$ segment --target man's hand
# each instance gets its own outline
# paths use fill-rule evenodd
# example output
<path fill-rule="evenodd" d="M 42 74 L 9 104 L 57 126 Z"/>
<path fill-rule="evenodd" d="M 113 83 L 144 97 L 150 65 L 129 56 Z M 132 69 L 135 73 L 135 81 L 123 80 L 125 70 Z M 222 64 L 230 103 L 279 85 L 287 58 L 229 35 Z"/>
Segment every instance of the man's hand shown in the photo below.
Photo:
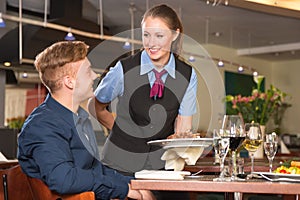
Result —
<path fill-rule="evenodd" d="M 131 189 L 131 185 L 129 183 L 129 191 L 127 196 L 129 199 L 144 200 L 156 200 L 156 199 L 152 192 L 148 190 L 135 190 Z"/>
<path fill-rule="evenodd" d="M 140 190 L 140 192 L 142 195 L 143 200 L 156 200 L 156 199 L 152 192 L 148 190 Z"/>
<path fill-rule="evenodd" d="M 142 194 L 139 190 L 133 190 L 129 188 L 129 191 L 127 197 L 131 199 L 140 200 L 144 200 Z"/>

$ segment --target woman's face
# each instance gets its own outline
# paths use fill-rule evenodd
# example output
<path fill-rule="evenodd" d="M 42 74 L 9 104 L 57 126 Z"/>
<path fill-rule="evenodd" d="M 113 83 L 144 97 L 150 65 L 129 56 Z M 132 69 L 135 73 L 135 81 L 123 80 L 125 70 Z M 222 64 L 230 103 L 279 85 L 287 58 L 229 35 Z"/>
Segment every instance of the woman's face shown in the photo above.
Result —
<path fill-rule="evenodd" d="M 164 21 L 159 18 L 147 17 L 142 24 L 143 44 L 143 45 L 145 49 L 152 61 L 155 66 L 159 67 L 163 67 L 168 61 L 170 56 L 170 52 L 172 43 L 176 38 L 177 34 L 172 30 L 170 30 Z"/>

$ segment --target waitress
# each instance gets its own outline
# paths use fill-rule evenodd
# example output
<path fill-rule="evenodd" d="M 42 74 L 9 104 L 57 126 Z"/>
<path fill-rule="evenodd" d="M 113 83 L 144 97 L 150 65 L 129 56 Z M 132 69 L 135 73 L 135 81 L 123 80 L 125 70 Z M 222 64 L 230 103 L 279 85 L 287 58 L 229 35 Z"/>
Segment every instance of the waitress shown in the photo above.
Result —
<path fill-rule="evenodd" d="M 185 132 L 192 128 L 192 115 L 196 113 L 197 76 L 193 68 L 189 65 L 179 58 L 182 42 L 182 35 L 183 29 L 182 24 L 178 16 L 174 10 L 168 6 L 163 4 L 154 7 L 145 12 L 141 23 L 142 31 L 143 49 L 134 55 L 119 60 L 114 67 L 111 67 L 96 89 L 94 101 L 91 101 L 89 107 L 91 107 L 91 103 L 95 101 L 95 108 L 97 120 L 111 131 L 104 145 L 101 161 L 105 164 L 127 175 L 133 175 L 134 173 L 143 169 L 163 169 L 164 163 L 160 158 L 163 153 L 162 149 L 155 146 L 148 145 L 147 142 L 151 140 L 164 139 L 173 134 Z M 107 109 L 111 102 L 118 97 L 118 102 L 116 108 L 116 119 Z"/>

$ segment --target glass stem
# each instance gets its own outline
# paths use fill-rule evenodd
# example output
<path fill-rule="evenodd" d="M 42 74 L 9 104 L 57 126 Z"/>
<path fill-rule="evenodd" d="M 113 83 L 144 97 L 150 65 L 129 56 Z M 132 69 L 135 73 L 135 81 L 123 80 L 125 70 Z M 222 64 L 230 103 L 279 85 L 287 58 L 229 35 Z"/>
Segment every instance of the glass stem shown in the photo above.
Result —
<path fill-rule="evenodd" d="M 236 151 L 232 151 L 232 168 L 233 166 L 232 172 L 232 176 L 231 177 L 235 179 L 237 175 L 237 171 L 236 158 Z"/>
<path fill-rule="evenodd" d="M 220 162 L 220 176 L 219 176 L 222 180 L 224 177 L 224 166 L 225 156 L 223 156 L 223 158 L 219 160 Z"/>
<path fill-rule="evenodd" d="M 251 175 L 254 171 L 254 155 L 255 154 L 251 153 Z"/>
<path fill-rule="evenodd" d="M 269 172 L 272 173 L 272 165 L 273 159 L 269 159 Z"/>

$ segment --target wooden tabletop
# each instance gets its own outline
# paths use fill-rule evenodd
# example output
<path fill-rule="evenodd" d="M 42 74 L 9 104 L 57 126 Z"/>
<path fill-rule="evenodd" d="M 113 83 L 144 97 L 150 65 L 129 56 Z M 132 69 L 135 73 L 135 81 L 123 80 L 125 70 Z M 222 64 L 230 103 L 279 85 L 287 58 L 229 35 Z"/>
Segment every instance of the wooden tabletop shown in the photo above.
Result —
<path fill-rule="evenodd" d="M 203 180 L 199 179 L 172 180 L 131 180 L 132 189 L 160 190 L 171 191 L 181 191 L 204 192 L 231 192 L 250 193 L 273 194 L 300 194 L 300 183 L 290 183 L 284 182 L 286 183 L 276 182 L 268 182 L 263 180 L 259 181 L 230 182 L 215 182 L 211 180 Z M 204 175 L 205 179 L 208 175 Z"/>
<path fill-rule="evenodd" d="M 200 178 L 196 179 L 172 180 L 141 180 L 143 179 L 132 180 L 131 183 L 132 189 L 160 190 L 169 191 L 176 191 L 199 192 L 223 192 L 226 194 L 240 193 L 241 195 L 246 193 L 249 194 L 282 194 L 283 196 L 296 195 L 300 194 L 300 183 L 282 182 L 270 182 L 263 179 L 250 179 L 246 181 L 218 182 L 213 181 L 213 178 L 218 176 L 219 170 L 219 164 L 213 165 L 214 157 L 207 157 L 205 158 L 200 158 L 194 166 L 185 166 L 185 170 L 192 172 L 196 172 L 200 170 L 204 170 L 201 174 Z M 269 169 L 268 164 L 268 160 L 265 158 L 261 159 L 255 159 L 254 171 L 267 172 Z M 289 157 L 277 157 L 274 161 L 274 168 L 280 165 L 280 162 L 292 159 Z M 251 162 L 249 158 L 245 158 L 245 172 L 250 172 Z"/>

